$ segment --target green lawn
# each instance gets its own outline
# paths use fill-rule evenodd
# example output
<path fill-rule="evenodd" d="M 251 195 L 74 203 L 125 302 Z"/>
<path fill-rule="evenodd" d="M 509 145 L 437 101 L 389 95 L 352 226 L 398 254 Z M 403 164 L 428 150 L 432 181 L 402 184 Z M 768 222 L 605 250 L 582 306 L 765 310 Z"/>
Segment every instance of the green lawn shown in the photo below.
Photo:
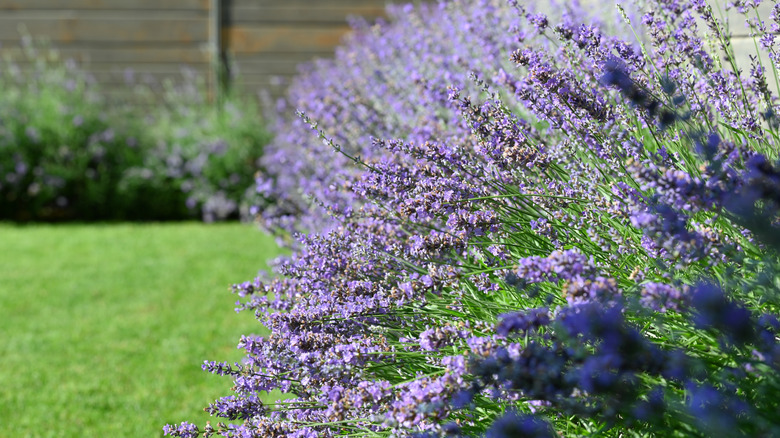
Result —
<path fill-rule="evenodd" d="M 240 335 L 264 330 L 250 314 L 233 312 L 236 297 L 228 291 L 230 284 L 252 279 L 265 262 L 279 253 L 272 239 L 251 226 L 236 224 L 178 224 L 153 224 L 0 226 L 0 437 L 158 437 L 164 423 L 188 420 L 203 424 L 210 417 L 201 409 L 214 399 L 230 393 L 231 379 L 208 374 L 199 368 L 204 359 L 238 361 L 242 354 L 235 347 Z"/>

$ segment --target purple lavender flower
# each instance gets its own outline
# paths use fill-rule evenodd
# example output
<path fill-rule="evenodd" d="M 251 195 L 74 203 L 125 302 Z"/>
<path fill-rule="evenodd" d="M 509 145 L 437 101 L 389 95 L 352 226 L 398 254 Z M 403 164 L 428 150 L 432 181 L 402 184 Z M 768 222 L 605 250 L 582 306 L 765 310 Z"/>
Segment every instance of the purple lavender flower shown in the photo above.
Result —
<path fill-rule="evenodd" d="M 672 311 L 679 312 L 686 308 L 689 301 L 689 297 L 685 291 L 670 284 L 653 282 L 643 284 L 640 301 L 645 307 L 662 312 Z"/>
<path fill-rule="evenodd" d="M 749 310 L 727 299 L 722 289 L 711 283 L 701 283 L 691 293 L 691 306 L 696 312 L 693 322 L 699 328 L 716 330 L 724 333 L 729 341 L 739 346 L 756 341 L 756 327 Z"/>
<path fill-rule="evenodd" d="M 170 436 L 174 436 L 184 438 L 197 438 L 200 434 L 198 426 L 187 422 L 183 422 L 178 426 L 172 425 L 168 425 L 164 426 L 163 430 L 164 434 Z"/>
<path fill-rule="evenodd" d="M 731 436 L 749 436 L 741 428 L 741 422 L 747 420 L 750 414 L 750 406 L 736 396 L 724 393 L 709 385 L 698 385 L 691 383 L 687 389 L 688 393 L 688 408 L 692 416 L 697 422 L 701 429 L 710 433 L 725 434 Z"/>
<path fill-rule="evenodd" d="M 548 308 L 541 308 L 537 309 L 532 309 L 528 311 L 518 312 L 503 315 L 499 316 L 500 321 L 496 329 L 496 333 L 501 336 L 506 336 L 512 332 L 518 332 L 523 333 L 545 326 L 550 323 L 549 312 Z"/>
<path fill-rule="evenodd" d="M 501 438 L 522 437 L 547 438 L 556 437 L 555 433 L 548 423 L 540 419 L 533 416 L 520 414 L 516 412 L 509 412 L 495 421 L 486 434 L 486 438 Z"/>

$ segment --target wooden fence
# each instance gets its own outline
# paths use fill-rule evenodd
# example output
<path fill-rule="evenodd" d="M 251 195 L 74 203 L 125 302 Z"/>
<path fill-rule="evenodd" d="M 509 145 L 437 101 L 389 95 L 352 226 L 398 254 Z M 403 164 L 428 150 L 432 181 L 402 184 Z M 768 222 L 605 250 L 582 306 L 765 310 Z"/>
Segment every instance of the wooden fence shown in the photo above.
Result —
<path fill-rule="evenodd" d="M 208 0 L 0 0 L 0 41 L 2 54 L 18 52 L 24 35 L 47 40 L 65 58 L 76 59 L 111 93 L 127 93 L 125 82 L 133 72 L 156 81 L 169 77 L 179 77 L 183 64 L 203 75 L 209 75 L 211 62 L 208 49 L 210 5 Z"/>
<path fill-rule="evenodd" d="M 240 77 L 241 84 L 252 91 L 268 90 L 274 97 L 281 94 L 288 79 L 296 73 L 298 63 L 318 57 L 328 57 L 348 30 L 347 17 L 351 14 L 373 19 L 383 14 L 387 0 L 0 0 L 0 55 L 18 55 L 24 35 L 45 40 L 65 58 L 76 60 L 102 84 L 107 93 L 124 97 L 133 91 L 126 83 L 145 82 L 160 83 L 167 78 L 180 79 L 183 66 L 205 78 L 209 88 L 215 89 L 218 67 L 226 61 Z"/>
<path fill-rule="evenodd" d="M 329 57 L 348 29 L 346 16 L 355 15 L 374 18 L 382 15 L 385 7 L 385 0 L 267 0 L 229 0 L 225 5 L 222 36 L 226 54 L 232 58 L 229 64 L 235 67 L 244 85 L 251 89 L 265 89 L 277 94 L 285 85 L 276 81 L 280 77 L 284 79 L 296 71 L 296 67 L 300 62 L 317 57 Z"/>
<path fill-rule="evenodd" d="M 294 74 L 299 63 L 317 57 L 327 57 L 348 30 L 346 16 L 357 15 L 372 19 L 382 15 L 387 0 L 0 0 L 0 55 L 18 53 L 23 35 L 47 39 L 64 57 L 77 60 L 103 85 L 107 93 L 121 96 L 131 92 L 126 80 L 158 83 L 167 78 L 180 79 L 183 65 L 202 76 L 212 91 L 217 89 L 219 67 L 226 61 L 238 74 L 243 85 L 252 93 L 267 89 L 273 97 L 281 94 L 288 79 Z M 743 31 L 735 33 L 734 46 L 739 57 L 744 58 L 752 51 L 752 42 Z M 729 15 L 736 28 L 742 29 L 741 20 L 732 11 Z M 762 4 L 762 17 L 768 18 L 771 4 Z M 546 3 L 537 1 L 543 8 Z"/>

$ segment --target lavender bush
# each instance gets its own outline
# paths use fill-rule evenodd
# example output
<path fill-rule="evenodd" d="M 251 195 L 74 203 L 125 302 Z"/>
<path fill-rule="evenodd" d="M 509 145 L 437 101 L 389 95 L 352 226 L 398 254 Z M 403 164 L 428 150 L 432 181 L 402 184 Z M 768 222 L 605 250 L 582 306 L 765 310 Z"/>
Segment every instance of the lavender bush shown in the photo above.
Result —
<path fill-rule="evenodd" d="M 185 74 L 180 81 L 167 83 L 163 90 L 151 95 L 153 88 L 139 89 L 131 105 L 121 105 L 105 96 L 93 79 L 74 62 L 60 59 L 57 52 L 26 38 L 22 59 L 8 58 L 0 64 L 0 218 L 20 221 L 39 220 L 153 220 L 198 218 L 208 221 L 238 218 L 240 201 L 253 180 L 253 173 L 268 135 L 261 126 L 256 102 L 231 93 L 218 105 L 208 101 L 200 79 L 192 74 Z"/>
<path fill-rule="evenodd" d="M 254 179 L 254 172 L 264 146 L 269 140 L 269 134 L 262 127 L 257 100 L 226 90 L 220 103 L 209 102 L 203 78 L 185 69 L 181 81 L 149 85 L 135 84 L 136 93 L 143 97 L 152 110 L 138 122 L 150 141 L 141 164 L 128 168 L 120 185 L 120 191 L 133 193 L 144 199 L 154 198 L 154 193 L 167 193 L 180 200 L 171 204 L 177 207 L 179 216 L 195 216 L 207 222 L 238 218 L 241 200 Z"/>
<path fill-rule="evenodd" d="M 124 168 L 140 164 L 142 155 L 137 138 L 124 126 L 117 124 L 106 116 L 104 101 L 90 76 L 81 71 L 75 63 L 61 61 L 55 52 L 43 48 L 26 38 L 23 48 L 29 70 L 22 70 L 14 59 L 5 59 L 0 65 L 0 169 L 0 218 L 16 220 L 58 220 L 75 218 L 93 219 L 114 217 L 126 208 L 115 190 Z"/>
<path fill-rule="evenodd" d="M 780 433 L 776 402 L 780 400 L 778 295 L 778 127 L 773 87 L 776 53 L 773 33 L 780 29 L 780 5 L 764 23 L 755 18 L 756 2 L 731 5 L 743 13 L 758 49 L 752 65 L 739 67 L 727 28 L 703 0 L 630 2 L 598 21 L 571 4 L 558 5 L 556 17 L 540 14 L 513 1 L 453 1 L 431 6 L 390 8 L 390 22 L 372 26 L 361 24 L 333 60 L 314 64 L 295 82 L 281 111 L 298 108 L 298 116 L 281 117 L 264 159 L 267 170 L 257 181 L 260 197 L 274 202 L 259 205 L 260 222 L 295 252 L 277 263 L 276 275 L 235 285 L 239 310 L 252 311 L 271 334 L 241 337 L 244 363 L 205 362 L 203 369 L 233 379 L 233 392 L 205 408 L 222 419 L 214 425 L 174 424 L 164 427 L 166 435 L 252 437 L 405 436 L 774 436 Z M 263 402 L 273 389 L 290 396 L 274 403 Z"/>

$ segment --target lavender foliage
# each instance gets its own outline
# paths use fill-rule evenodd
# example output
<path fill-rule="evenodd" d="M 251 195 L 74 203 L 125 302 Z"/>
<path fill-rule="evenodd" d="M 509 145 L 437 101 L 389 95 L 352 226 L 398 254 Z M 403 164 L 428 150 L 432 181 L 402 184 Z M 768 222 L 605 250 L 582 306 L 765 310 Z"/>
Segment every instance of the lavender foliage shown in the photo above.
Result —
<path fill-rule="evenodd" d="M 436 5 L 390 8 L 390 21 L 372 26 L 361 22 L 334 59 L 308 66 L 278 110 L 298 116 L 281 117 L 257 182 L 257 192 L 274 203 L 260 205 L 258 220 L 294 252 L 277 263 L 276 274 L 235 285 L 239 310 L 251 310 L 270 333 L 240 339 L 247 356 L 242 364 L 206 362 L 203 369 L 234 379 L 234 395 L 217 400 L 207 410 L 231 421 L 210 432 L 230 436 L 553 436 L 557 435 L 768 436 L 778 434 L 778 300 L 776 224 L 777 124 L 772 123 L 776 100 L 759 67 L 746 73 L 737 67 L 726 29 L 703 0 L 628 2 L 606 24 L 573 4 L 562 4 L 555 14 L 543 15 L 514 1 L 452 1 Z M 763 48 L 773 53 L 773 39 L 749 20 Z M 268 405 L 260 399 L 274 389 L 291 397 Z M 168 425 L 168 435 L 189 433 Z"/>

